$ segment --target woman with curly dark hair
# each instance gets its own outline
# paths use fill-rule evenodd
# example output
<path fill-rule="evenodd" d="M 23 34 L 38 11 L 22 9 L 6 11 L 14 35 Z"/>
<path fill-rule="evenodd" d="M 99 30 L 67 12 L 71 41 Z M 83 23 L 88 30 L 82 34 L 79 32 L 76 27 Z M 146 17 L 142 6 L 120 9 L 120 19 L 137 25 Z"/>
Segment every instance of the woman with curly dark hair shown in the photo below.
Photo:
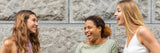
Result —
<path fill-rule="evenodd" d="M 77 48 L 75 53 L 118 53 L 118 49 L 116 44 L 115 41 L 111 40 L 112 39 L 107 39 L 107 36 L 108 38 L 111 34 L 111 28 L 106 25 L 105 24 L 103 20 L 102 18 L 101 20 L 101 17 L 97 15 L 93 15 L 91 16 L 90 16 L 85 19 L 85 23 L 84 32 L 86 36 L 88 39 L 88 41 L 87 42 L 83 42 L 79 44 Z"/>

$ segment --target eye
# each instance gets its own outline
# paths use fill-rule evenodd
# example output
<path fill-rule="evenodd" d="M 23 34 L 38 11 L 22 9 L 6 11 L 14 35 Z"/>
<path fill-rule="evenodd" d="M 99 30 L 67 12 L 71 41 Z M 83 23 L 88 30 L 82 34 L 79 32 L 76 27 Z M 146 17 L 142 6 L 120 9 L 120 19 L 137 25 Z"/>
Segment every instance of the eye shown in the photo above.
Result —
<path fill-rule="evenodd" d="M 87 27 L 84 27 L 84 31 L 86 28 Z"/>
<path fill-rule="evenodd" d="M 117 10 L 117 12 L 121 12 L 119 7 Z"/>
<path fill-rule="evenodd" d="M 88 29 L 91 29 L 93 27 L 89 26 L 88 25 Z"/>
<path fill-rule="evenodd" d="M 118 10 L 116 11 L 120 12 L 122 11 Z"/>
<path fill-rule="evenodd" d="M 35 22 L 37 20 L 33 19 L 31 19 Z"/>
<path fill-rule="evenodd" d="M 39 21 L 35 19 L 31 19 L 35 22 L 37 22 Z"/>

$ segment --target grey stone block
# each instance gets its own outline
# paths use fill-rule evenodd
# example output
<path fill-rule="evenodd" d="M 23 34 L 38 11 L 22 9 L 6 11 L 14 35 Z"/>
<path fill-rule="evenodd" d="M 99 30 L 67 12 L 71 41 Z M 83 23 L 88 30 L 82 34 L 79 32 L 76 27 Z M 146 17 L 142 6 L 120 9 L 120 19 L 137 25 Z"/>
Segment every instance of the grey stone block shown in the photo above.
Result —
<path fill-rule="evenodd" d="M 41 47 L 41 51 L 44 53 L 74 53 L 77 46 L 80 42 L 82 42 L 87 41 L 86 35 L 85 37 L 83 30 L 84 32 L 82 25 L 61 25 L 59 26 L 61 27 L 56 27 L 60 25 L 57 24 L 53 24 L 51 25 L 39 24 L 42 25 L 38 28 L 40 29 L 39 34 L 40 43 Z M 0 38 L 0 48 L 1 46 L 3 41 L 10 36 L 11 36 L 12 30 L 10 29 L 14 26 L 11 24 L 0 24 L 0 35 L 1 33 Z M 48 27 L 49 26 L 51 27 Z"/>
<path fill-rule="evenodd" d="M 0 48 L 1 48 L 3 41 L 10 36 L 11 36 L 12 30 L 13 29 L 9 26 L 13 26 L 9 24 L 0 24 Z"/>
<path fill-rule="evenodd" d="M 153 2 L 152 6 L 153 4 L 152 8 L 153 9 L 152 12 L 153 10 L 152 14 L 153 12 L 152 17 L 153 15 L 152 22 L 155 23 L 160 23 L 160 0 L 153 0 L 152 4 Z"/>
<path fill-rule="evenodd" d="M 83 27 L 40 27 L 40 34 L 39 38 L 40 36 L 41 48 L 43 53 L 74 53 L 76 48 L 80 42 L 82 42 L 86 41 L 87 38 L 85 36 L 83 31 Z"/>
<path fill-rule="evenodd" d="M 33 1 L 29 0 L 2 0 L 4 1 L 0 1 L 1 5 L 0 6 L 1 7 L 0 10 L 1 8 L 0 13 L 0 20 L 4 20 L 8 21 L 16 19 L 15 18 L 15 14 L 20 10 L 25 10 L 23 9 L 31 10 L 36 13 L 39 20 L 46 21 L 64 21 L 68 20 L 66 13 L 67 9 L 66 10 L 67 6 L 66 8 L 66 2 L 69 0 L 31 0 Z"/>
<path fill-rule="evenodd" d="M 126 38 L 125 28 L 123 26 L 119 26 L 116 24 L 111 24 L 112 34 L 110 38 L 116 41 L 118 46 L 119 52 L 122 53 L 124 48 L 127 37 Z"/>
<path fill-rule="evenodd" d="M 39 29 L 40 29 L 39 33 L 39 37 L 41 46 L 41 49 L 43 53 L 74 53 L 76 48 L 80 42 L 84 42 L 88 40 L 87 39 L 85 35 L 84 34 L 84 28 L 83 30 L 84 24 L 39 24 Z M 127 38 L 125 32 L 125 28 L 123 26 L 119 26 L 116 24 L 106 24 L 109 25 L 111 27 L 112 31 L 112 36 L 109 38 L 116 41 L 119 49 L 119 53 L 122 53 L 123 51 L 123 47 L 124 49 L 125 42 Z M 13 24 L 8 24 L 4 23 L 6 24 L 0 24 L 0 35 L 1 33 L 0 38 L 0 45 L 2 45 L 3 40 L 7 38 L 11 35 L 12 31 L 12 28 Z M 160 24 L 146 24 L 151 31 L 154 35 L 158 41 L 160 43 L 159 28 Z"/>
<path fill-rule="evenodd" d="M 151 11 L 150 9 L 152 9 L 151 6 L 151 2 L 152 4 L 151 0 L 138 0 L 138 2 L 137 2 L 140 10 L 142 14 L 144 22 L 147 23 L 151 23 L 151 14 L 152 16 Z"/>
<path fill-rule="evenodd" d="M 71 4 L 72 3 L 71 12 L 71 16 L 70 20 L 71 18 L 71 23 L 76 23 L 77 22 L 84 21 L 85 18 L 91 15 L 97 14 L 101 16 L 104 20 L 115 20 L 114 14 L 116 7 L 116 3 L 117 5 L 118 0 L 78 0 L 80 1 L 76 0 L 72 0 Z"/>
<path fill-rule="evenodd" d="M 72 23 L 81 23 L 82 20 L 83 22 L 85 18 L 91 15 L 97 14 L 101 16 L 105 21 L 107 23 L 116 23 L 114 14 L 116 9 L 116 6 L 118 2 L 118 0 L 86 0 L 88 1 L 83 0 L 79 1 L 75 0 L 72 0 L 72 6 L 71 10 L 70 14 L 71 12 L 71 18 L 70 16 L 71 22 Z M 151 14 L 150 11 L 151 8 L 149 8 L 151 4 L 150 0 L 134 0 L 138 3 L 141 13 L 142 11 L 143 18 L 146 23 L 150 23 L 150 18 Z"/>

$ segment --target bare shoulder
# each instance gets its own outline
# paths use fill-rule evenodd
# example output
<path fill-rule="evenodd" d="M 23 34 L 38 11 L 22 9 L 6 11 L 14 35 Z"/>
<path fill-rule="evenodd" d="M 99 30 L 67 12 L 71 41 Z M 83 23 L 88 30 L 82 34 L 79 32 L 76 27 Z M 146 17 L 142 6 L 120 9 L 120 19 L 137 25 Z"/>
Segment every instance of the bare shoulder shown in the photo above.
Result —
<path fill-rule="evenodd" d="M 144 26 L 141 26 L 139 31 L 139 35 L 142 36 L 148 36 L 146 37 L 151 36 L 153 35 L 151 31 L 150 31 L 148 27 Z"/>
<path fill-rule="evenodd" d="M 147 31 L 149 30 L 148 27 L 144 26 L 141 26 L 140 28 L 140 32 Z"/>
<path fill-rule="evenodd" d="M 13 47 L 15 47 L 15 43 L 12 38 L 8 38 L 4 40 L 0 50 L 0 53 L 12 53 Z"/>
<path fill-rule="evenodd" d="M 142 26 L 139 31 L 138 34 L 139 32 L 139 36 L 143 43 L 146 42 L 150 43 L 157 40 L 155 38 L 154 36 L 150 30 L 148 30 L 150 29 L 145 26 Z"/>
<path fill-rule="evenodd" d="M 139 36 L 142 42 L 140 42 L 152 52 L 155 53 L 159 53 L 160 51 L 160 46 L 158 42 L 152 33 L 146 26 L 142 26 L 139 31 L 138 34 L 139 32 Z"/>
<path fill-rule="evenodd" d="M 8 38 L 3 41 L 3 46 L 8 47 L 10 47 L 14 45 L 15 43 L 12 38 Z"/>

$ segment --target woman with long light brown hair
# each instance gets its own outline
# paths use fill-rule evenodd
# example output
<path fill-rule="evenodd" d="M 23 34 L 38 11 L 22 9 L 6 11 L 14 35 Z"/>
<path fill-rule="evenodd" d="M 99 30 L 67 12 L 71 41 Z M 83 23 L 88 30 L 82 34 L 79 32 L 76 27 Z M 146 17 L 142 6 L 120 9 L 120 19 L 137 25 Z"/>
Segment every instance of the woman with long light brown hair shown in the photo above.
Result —
<path fill-rule="evenodd" d="M 141 14 L 137 4 L 135 1 L 129 0 L 123 0 L 119 2 L 117 6 L 117 7 L 116 11 L 117 10 L 114 15 L 116 16 L 117 21 L 118 25 L 121 25 L 125 26 L 126 33 L 127 37 L 127 39 L 124 49 L 124 51 L 122 52 L 127 53 L 152 53 L 150 52 L 155 53 L 160 53 L 160 46 L 158 42 L 152 33 L 144 23 L 142 18 L 142 14 Z"/>
<path fill-rule="evenodd" d="M 1 48 L 0 53 L 39 53 L 40 51 L 40 45 L 38 35 L 38 31 L 39 33 L 38 29 L 38 25 L 37 21 L 38 21 L 35 13 L 29 10 L 22 10 L 20 11 L 19 11 L 16 15 L 15 23 L 14 23 L 12 35 L 8 38 L 4 40 L 4 41 Z"/>

